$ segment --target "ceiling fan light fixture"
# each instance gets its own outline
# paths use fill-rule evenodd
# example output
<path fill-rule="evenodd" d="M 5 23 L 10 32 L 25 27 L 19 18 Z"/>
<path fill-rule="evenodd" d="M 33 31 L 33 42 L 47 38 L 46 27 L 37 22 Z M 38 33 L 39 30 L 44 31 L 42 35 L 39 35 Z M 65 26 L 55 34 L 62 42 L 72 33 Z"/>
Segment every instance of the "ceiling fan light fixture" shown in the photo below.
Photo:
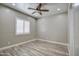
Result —
<path fill-rule="evenodd" d="M 50 10 L 46 9 L 41 9 L 43 4 L 41 3 L 40 2 L 36 8 L 27 8 L 33 10 L 34 10 L 38 12 L 38 14 L 42 15 L 42 12 L 48 12 Z M 33 12 L 32 14 L 36 13 L 37 12 Z"/>

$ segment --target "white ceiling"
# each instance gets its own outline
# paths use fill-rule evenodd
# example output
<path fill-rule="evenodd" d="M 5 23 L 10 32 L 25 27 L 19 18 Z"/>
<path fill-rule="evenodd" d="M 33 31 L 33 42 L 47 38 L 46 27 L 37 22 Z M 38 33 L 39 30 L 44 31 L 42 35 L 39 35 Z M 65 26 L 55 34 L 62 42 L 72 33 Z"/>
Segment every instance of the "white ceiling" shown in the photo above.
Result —
<path fill-rule="evenodd" d="M 42 12 L 42 16 L 39 14 L 37 13 L 33 14 L 31 13 L 35 11 L 34 10 L 30 10 L 28 9 L 29 7 L 36 8 L 38 5 L 38 3 L 14 3 L 16 4 L 11 3 L 7 3 L 4 5 L 7 5 L 11 7 L 15 8 L 22 11 L 28 14 L 37 18 L 45 17 L 48 16 L 61 13 L 63 12 L 67 12 L 68 10 L 68 4 L 66 3 L 44 3 L 42 7 L 42 8 L 47 9 L 50 11 L 48 12 Z M 59 11 L 56 9 L 61 9 Z M 18 9 L 18 8 L 19 8 L 20 9 Z"/>

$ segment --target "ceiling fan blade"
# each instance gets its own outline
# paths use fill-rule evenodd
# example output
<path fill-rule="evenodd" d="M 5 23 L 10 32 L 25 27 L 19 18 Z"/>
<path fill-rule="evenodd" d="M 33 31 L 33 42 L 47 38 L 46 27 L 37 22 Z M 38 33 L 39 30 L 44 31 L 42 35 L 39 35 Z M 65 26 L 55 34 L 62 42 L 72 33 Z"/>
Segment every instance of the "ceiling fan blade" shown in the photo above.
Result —
<path fill-rule="evenodd" d="M 37 9 L 32 8 L 28 8 L 28 9 L 35 10 Z"/>
<path fill-rule="evenodd" d="M 39 10 L 41 8 L 42 4 L 43 3 L 39 3 L 39 4 L 36 9 L 37 10 Z"/>
<path fill-rule="evenodd" d="M 42 9 L 38 11 L 45 11 L 46 12 L 50 10 L 46 10 Z"/>

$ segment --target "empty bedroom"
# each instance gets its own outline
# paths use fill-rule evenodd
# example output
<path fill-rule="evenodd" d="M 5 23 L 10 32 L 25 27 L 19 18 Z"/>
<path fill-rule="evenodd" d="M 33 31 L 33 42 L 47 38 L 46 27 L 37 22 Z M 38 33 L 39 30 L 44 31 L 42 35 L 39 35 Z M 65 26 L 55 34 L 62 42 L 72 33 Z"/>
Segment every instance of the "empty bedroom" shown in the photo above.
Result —
<path fill-rule="evenodd" d="M 1 3 L 0 6 L 0 56 L 64 56 L 79 55 L 78 52 L 77 54 L 79 48 L 76 45 L 78 45 L 78 40 L 76 36 L 77 35 L 79 34 L 76 31 L 78 31 L 78 26 L 77 26 L 78 24 L 76 20 L 74 24 L 74 19 L 77 20 L 79 19 L 79 17 L 77 16 L 79 12 L 78 9 L 79 11 L 79 6 L 77 7 L 74 6 L 77 4 L 65 3 Z M 73 17 L 74 13 L 76 16 L 75 15 L 73 19 Z M 73 35 L 75 35 L 75 36 L 73 39 Z M 74 38 L 75 38 L 76 41 L 74 41 Z M 76 27 L 74 27 L 75 25 Z M 75 28 L 75 30 L 73 29 Z M 75 46 L 75 49 L 74 47 Z"/>

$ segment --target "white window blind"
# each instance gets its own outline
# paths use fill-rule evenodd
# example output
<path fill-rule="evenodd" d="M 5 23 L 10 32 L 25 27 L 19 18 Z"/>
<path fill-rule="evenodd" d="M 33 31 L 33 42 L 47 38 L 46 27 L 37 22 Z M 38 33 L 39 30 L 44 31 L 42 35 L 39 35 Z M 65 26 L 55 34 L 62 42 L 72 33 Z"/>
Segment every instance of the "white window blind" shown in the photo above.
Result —
<path fill-rule="evenodd" d="M 30 22 L 28 21 L 17 18 L 16 21 L 16 34 L 29 34 L 30 32 Z"/>
<path fill-rule="evenodd" d="M 30 33 L 30 25 L 29 21 L 25 21 L 24 24 L 24 33 Z"/>

